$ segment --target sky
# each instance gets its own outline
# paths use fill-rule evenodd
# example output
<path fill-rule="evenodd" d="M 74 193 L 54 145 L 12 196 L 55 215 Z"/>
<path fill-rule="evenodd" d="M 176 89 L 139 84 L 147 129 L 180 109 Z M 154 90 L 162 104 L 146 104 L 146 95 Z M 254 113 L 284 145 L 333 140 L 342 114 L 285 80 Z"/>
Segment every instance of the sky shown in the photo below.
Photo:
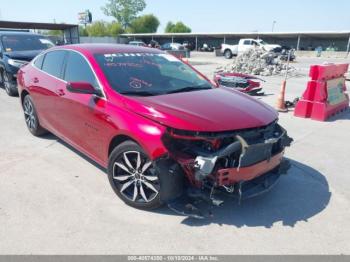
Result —
<path fill-rule="evenodd" d="M 181 21 L 191 27 L 193 32 L 271 32 L 273 23 L 275 21 L 274 32 L 306 31 L 350 31 L 350 0 L 344 0 L 295 0 L 291 1 L 279 0 L 250 0 L 246 1 L 228 0 L 146 0 L 147 8 L 141 13 L 146 14 L 152 13 L 157 16 L 162 23 L 157 32 L 163 32 L 167 21 Z M 88 9 L 92 12 L 93 20 L 101 20 L 110 21 L 114 18 L 105 16 L 100 9 L 108 0 L 0 0 L 0 20 L 20 21 L 77 23 L 77 13 Z"/>

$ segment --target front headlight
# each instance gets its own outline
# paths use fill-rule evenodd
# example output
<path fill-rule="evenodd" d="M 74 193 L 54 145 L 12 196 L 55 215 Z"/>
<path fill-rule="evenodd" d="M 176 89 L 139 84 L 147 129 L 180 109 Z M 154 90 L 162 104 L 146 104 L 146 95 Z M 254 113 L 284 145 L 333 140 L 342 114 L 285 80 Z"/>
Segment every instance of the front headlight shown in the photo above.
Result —
<path fill-rule="evenodd" d="M 24 65 L 28 63 L 27 61 L 19 60 L 12 59 L 8 59 L 8 64 L 9 64 L 15 67 L 19 68 Z"/>

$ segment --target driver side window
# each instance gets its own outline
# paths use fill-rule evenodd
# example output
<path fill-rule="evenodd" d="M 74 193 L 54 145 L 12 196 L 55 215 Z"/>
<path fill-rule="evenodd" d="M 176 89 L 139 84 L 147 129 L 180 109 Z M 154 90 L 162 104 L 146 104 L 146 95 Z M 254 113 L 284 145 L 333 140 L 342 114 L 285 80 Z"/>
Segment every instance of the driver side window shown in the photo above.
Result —
<path fill-rule="evenodd" d="M 67 60 L 67 62 L 64 75 L 64 80 L 68 82 L 87 82 L 91 84 L 96 88 L 99 88 L 98 83 L 92 70 L 86 60 L 79 54 L 75 52 L 71 51 L 70 50 Z"/>

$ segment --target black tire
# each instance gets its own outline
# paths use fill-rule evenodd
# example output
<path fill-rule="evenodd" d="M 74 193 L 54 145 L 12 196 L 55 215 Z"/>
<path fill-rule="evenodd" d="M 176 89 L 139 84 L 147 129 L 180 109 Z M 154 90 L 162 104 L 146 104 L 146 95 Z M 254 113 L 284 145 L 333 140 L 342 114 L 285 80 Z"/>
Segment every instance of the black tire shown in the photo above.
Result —
<path fill-rule="evenodd" d="M 135 208 L 146 210 L 151 210 L 159 207 L 163 204 L 160 198 L 161 190 L 159 179 L 157 172 L 149 158 L 143 149 L 139 145 L 132 141 L 126 141 L 117 146 L 112 152 L 109 157 L 108 174 L 109 181 L 114 191 L 118 196 L 122 200 L 128 205 Z M 140 163 L 137 162 L 138 153 L 140 157 Z M 129 162 L 129 165 L 125 158 L 125 154 Z M 151 189 L 152 186 L 158 193 Z M 141 172 L 143 168 L 145 168 L 144 172 Z"/>
<path fill-rule="evenodd" d="M 22 107 L 24 111 L 24 115 L 27 127 L 30 132 L 35 136 L 41 136 L 49 132 L 41 126 L 39 121 L 35 107 L 32 99 L 30 95 L 26 95 L 23 100 L 22 105 Z"/>
<path fill-rule="evenodd" d="M 8 95 L 12 97 L 18 96 L 18 92 L 17 85 L 14 80 L 12 76 L 8 74 L 5 70 L 2 70 L 1 73 L 1 84 L 2 86 L 5 90 Z"/>
<path fill-rule="evenodd" d="M 224 56 L 226 59 L 230 59 L 234 56 L 233 55 L 231 50 L 225 50 L 224 55 Z"/>

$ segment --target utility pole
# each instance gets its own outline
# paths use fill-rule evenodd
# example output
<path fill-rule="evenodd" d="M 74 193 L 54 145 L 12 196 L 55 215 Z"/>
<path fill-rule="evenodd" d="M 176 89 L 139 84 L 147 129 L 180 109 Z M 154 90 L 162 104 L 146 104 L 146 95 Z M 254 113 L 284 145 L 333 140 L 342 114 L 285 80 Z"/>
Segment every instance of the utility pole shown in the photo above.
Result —
<path fill-rule="evenodd" d="M 272 32 L 274 32 L 275 26 L 277 22 L 277 21 L 274 20 L 272 24 Z"/>

